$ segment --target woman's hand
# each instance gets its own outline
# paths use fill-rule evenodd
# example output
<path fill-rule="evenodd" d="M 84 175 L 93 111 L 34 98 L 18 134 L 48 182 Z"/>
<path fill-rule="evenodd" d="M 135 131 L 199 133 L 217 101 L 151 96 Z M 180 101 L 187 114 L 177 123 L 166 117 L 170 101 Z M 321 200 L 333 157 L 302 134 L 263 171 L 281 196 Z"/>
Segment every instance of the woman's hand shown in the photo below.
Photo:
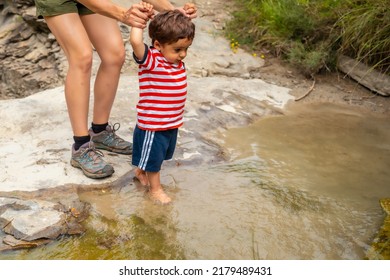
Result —
<path fill-rule="evenodd" d="M 153 10 L 153 6 L 150 4 L 145 2 L 141 2 L 137 4 L 133 4 L 124 14 L 122 22 L 130 26 L 144 29 L 146 26 L 149 19 L 153 18 L 154 14 Z"/>

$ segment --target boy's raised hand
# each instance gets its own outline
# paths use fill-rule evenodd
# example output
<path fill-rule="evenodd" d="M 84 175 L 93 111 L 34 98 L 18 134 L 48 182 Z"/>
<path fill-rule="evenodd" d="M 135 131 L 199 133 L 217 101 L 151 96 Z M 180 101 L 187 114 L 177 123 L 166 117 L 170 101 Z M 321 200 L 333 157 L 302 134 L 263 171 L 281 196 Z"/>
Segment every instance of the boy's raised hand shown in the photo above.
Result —
<path fill-rule="evenodd" d="M 148 17 L 150 19 L 151 19 L 155 16 L 154 15 L 153 5 L 149 3 L 141 1 L 140 4 L 141 5 L 142 5 L 144 12 Z"/>

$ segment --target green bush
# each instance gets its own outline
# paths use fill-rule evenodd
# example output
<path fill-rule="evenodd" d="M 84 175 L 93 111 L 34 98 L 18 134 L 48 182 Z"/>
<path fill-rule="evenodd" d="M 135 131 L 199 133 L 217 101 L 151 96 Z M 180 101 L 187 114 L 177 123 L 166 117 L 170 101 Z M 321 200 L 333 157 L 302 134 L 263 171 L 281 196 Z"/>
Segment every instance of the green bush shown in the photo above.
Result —
<path fill-rule="evenodd" d="M 342 53 L 363 61 L 373 67 L 389 73 L 390 29 L 390 12 L 388 0 L 261 0 L 240 1 L 236 0 L 236 9 L 233 13 L 233 19 L 227 24 L 227 32 L 228 36 L 238 41 L 240 45 L 244 45 L 253 50 L 266 48 L 277 56 L 281 56 L 301 69 L 307 76 L 312 76 L 324 70 L 335 70 L 337 54 Z"/>
<path fill-rule="evenodd" d="M 336 24 L 339 28 L 339 37 L 340 45 L 339 52 L 355 58 L 387 74 L 390 74 L 390 0 L 367 0 L 365 1 L 354 1 L 353 5 L 349 11 L 342 15 Z"/>

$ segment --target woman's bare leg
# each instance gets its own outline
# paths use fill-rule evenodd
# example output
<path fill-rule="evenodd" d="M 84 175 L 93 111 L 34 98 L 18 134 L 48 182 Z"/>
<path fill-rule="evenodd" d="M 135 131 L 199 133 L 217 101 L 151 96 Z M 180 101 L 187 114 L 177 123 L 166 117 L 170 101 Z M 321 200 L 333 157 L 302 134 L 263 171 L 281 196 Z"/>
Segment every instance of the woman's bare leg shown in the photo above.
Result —
<path fill-rule="evenodd" d="M 65 96 L 70 120 L 74 136 L 83 136 L 88 135 L 88 113 L 89 107 L 90 85 L 92 62 L 92 47 L 88 36 L 78 14 L 73 13 L 50 17 L 46 17 L 45 19 L 51 31 L 64 52 L 67 58 L 69 66 L 65 82 Z"/>
<path fill-rule="evenodd" d="M 94 88 L 94 96 L 93 121 L 96 124 L 103 124 L 109 121 L 110 114 L 117 90 L 122 66 L 125 60 L 125 49 L 121 33 L 119 29 L 117 21 L 97 14 L 81 16 L 81 19 L 85 27 L 91 41 L 96 50 L 99 55 L 101 62 L 96 76 Z"/>

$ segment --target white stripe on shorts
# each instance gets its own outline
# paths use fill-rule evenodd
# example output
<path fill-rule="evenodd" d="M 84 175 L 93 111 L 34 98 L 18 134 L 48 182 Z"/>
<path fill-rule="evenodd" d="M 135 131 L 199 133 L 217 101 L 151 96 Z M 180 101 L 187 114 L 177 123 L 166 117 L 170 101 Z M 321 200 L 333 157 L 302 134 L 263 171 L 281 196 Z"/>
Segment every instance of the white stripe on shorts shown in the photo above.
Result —
<path fill-rule="evenodd" d="M 139 165 L 139 168 L 143 170 L 145 170 L 150 154 L 151 148 L 152 146 L 155 133 L 155 131 L 146 131 L 142 149 L 141 158 Z"/>

